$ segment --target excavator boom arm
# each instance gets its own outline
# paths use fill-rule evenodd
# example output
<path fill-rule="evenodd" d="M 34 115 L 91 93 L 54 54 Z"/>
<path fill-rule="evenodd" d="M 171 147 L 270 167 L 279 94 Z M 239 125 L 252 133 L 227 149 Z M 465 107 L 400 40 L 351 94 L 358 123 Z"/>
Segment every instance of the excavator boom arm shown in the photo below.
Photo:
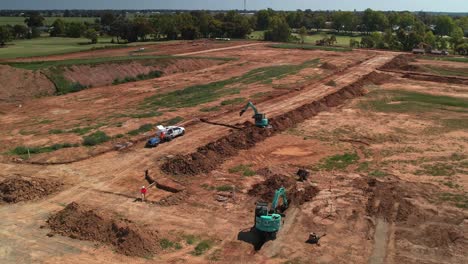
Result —
<path fill-rule="evenodd" d="M 275 195 L 273 199 L 272 206 L 272 211 L 276 211 L 276 209 L 278 205 L 279 198 L 282 197 L 283 199 L 283 203 L 285 207 L 288 207 L 288 203 L 286 195 L 286 192 L 284 187 L 282 187 L 275 191 Z"/>
<path fill-rule="evenodd" d="M 258 111 L 257 109 L 252 102 L 249 101 L 246 105 L 243 110 L 240 111 L 240 116 L 242 116 L 245 111 L 250 107 L 252 108 L 256 116 L 257 113 L 258 115 Z"/>

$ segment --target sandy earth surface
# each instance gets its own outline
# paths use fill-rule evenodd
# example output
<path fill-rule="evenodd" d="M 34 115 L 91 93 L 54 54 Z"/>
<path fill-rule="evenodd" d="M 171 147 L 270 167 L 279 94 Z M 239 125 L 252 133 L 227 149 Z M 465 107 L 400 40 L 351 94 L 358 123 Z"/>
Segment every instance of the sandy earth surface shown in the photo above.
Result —
<path fill-rule="evenodd" d="M 437 121 L 448 113 L 452 119 L 466 119 L 466 112 L 436 109 L 430 112 L 381 112 L 361 106 L 378 98 L 379 92 L 400 89 L 461 97 L 467 96 L 466 86 L 409 80 L 395 73 L 383 84 L 364 87 L 370 94 L 350 100 L 338 107 L 332 108 L 240 152 L 209 173 L 191 176 L 176 177 L 162 174 L 159 167 L 173 155 L 192 153 L 195 149 L 230 133 L 228 128 L 199 122 L 200 117 L 214 122 L 234 125 L 250 120 L 250 115 L 238 116 L 239 106 L 224 107 L 215 112 L 200 112 L 200 108 L 218 105 L 222 98 L 204 105 L 179 109 L 175 112 L 165 112 L 163 117 L 133 118 L 112 116 L 116 114 L 137 112 L 140 104 L 148 96 L 243 75 L 250 70 L 265 66 L 299 63 L 317 58 L 338 67 L 334 69 L 311 67 L 268 84 L 254 83 L 242 88 L 240 94 L 231 97 L 250 97 L 261 92 L 270 94 L 257 99 L 258 108 L 272 118 L 333 93 L 387 63 L 398 54 L 374 51 L 356 51 L 349 53 L 271 49 L 259 44 L 226 50 L 212 50 L 208 56 L 235 57 L 239 59 L 188 73 L 178 73 L 158 79 L 90 89 L 73 94 L 28 100 L 21 109 L 7 104 L 0 107 L 2 130 L 0 136 L 2 152 L 19 145 L 46 145 L 59 142 L 79 143 L 82 137 L 73 133 L 49 134 L 50 129 L 66 129 L 105 122 L 99 129 L 111 135 L 124 133 L 143 124 L 177 116 L 183 117 L 187 135 L 153 149 L 145 149 L 142 142 L 124 151 L 110 151 L 116 141 L 94 148 L 81 147 L 34 155 L 30 160 L 45 163 L 81 160 L 67 164 L 43 165 L 15 162 L 11 156 L 3 155 L 0 165 L 0 180 L 24 177 L 41 178 L 62 182 L 63 188 L 59 192 L 27 202 L 0 205 L 0 261 L 6 263 L 229 263 L 463 263 L 467 246 L 466 210 L 456 207 L 453 200 L 441 199 L 443 193 L 463 196 L 468 184 L 466 167 L 466 130 L 443 126 Z M 72 202 L 102 211 L 109 212 L 142 228 L 155 228 L 159 234 L 153 239 L 159 243 L 164 239 L 178 243 L 181 247 L 162 247 L 154 256 L 132 257 L 117 253 L 113 245 L 50 234 L 46 220 Z M 273 173 L 293 178 L 299 167 L 312 171 L 310 180 L 296 183 L 298 189 L 316 186 L 320 191 L 310 202 L 291 206 L 276 240 L 267 242 L 257 252 L 252 244 L 255 236 L 252 232 L 254 203 L 260 198 L 247 194 L 250 189 L 270 176 L 258 171 L 265 168 Z M 147 203 L 137 202 L 139 186 L 147 185 L 143 173 L 147 168 L 153 178 L 164 185 L 178 186 L 176 193 L 153 187 L 149 190 Z M 341 169 L 316 169 L 330 156 L 344 153 L 356 153 L 358 160 Z M 427 166 L 448 160 L 453 171 L 444 176 L 431 176 Z M 326 235 L 319 246 L 305 243 L 310 231 Z M 210 241 L 210 248 L 199 256 L 194 255 L 195 246 L 202 240 Z M 231 169 L 243 164 L 258 173 L 250 177 Z M 221 191 L 220 186 L 235 186 L 234 192 Z M 103 155 L 95 155 L 97 149 L 105 150 Z M 325 85 L 335 80 L 336 86 Z"/>

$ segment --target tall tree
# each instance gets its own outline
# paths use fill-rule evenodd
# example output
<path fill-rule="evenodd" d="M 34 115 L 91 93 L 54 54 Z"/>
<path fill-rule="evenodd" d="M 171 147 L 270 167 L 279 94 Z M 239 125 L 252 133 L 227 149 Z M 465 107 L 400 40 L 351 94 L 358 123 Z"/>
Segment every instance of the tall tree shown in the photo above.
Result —
<path fill-rule="evenodd" d="M 266 30 L 269 26 L 270 18 L 272 11 L 273 10 L 269 9 L 267 10 L 262 10 L 258 11 L 256 15 L 257 17 L 257 25 L 256 29 L 259 30 Z"/>
<path fill-rule="evenodd" d="M 11 40 L 13 36 L 12 37 L 12 33 L 10 27 L 6 26 L 0 26 L 0 46 L 5 46 L 5 43 Z"/>
<path fill-rule="evenodd" d="M 83 36 L 91 41 L 91 43 L 96 44 L 98 41 L 98 34 L 96 30 L 91 28 L 92 29 L 88 29 L 84 32 Z"/>
<path fill-rule="evenodd" d="M 452 18 L 448 16 L 444 15 L 442 16 L 438 16 L 435 23 L 435 28 L 436 34 L 441 35 L 450 35 L 454 29 L 455 28 L 455 24 Z"/>
<path fill-rule="evenodd" d="M 387 18 L 384 13 L 370 9 L 366 9 L 363 14 L 362 18 L 362 22 L 365 29 L 365 32 L 370 33 L 368 32 L 379 31 L 383 31 L 388 27 L 389 23 Z"/>
<path fill-rule="evenodd" d="M 133 20 L 133 30 L 137 37 L 141 39 L 143 41 L 145 41 L 147 36 L 154 33 L 153 27 L 152 26 L 148 19 L 144 17 L 138 17 Z"/>
<path fill-rule="evenodd" d="M 355 29 L 356 23 L 356 18 L 353 12 L 345 11 L 338 11 L 333 14 L 333 23 L 334 27 L 338 32 L 342 30 L 347 31 L 352 31 Z"/>
<path fill-rule="evenodd" d="M 455 50 L 457 46 L 464 43 L 464 38 L 463 40 L 464 34 L 464 33 L 462 29 L 460 27 L 456 26 L 455 27 L 452 31 L 450 37 L 450 42 L 452 46 L 453 49 Z"/>
<path fill-rule="evenodd" d="M 52 29 L 50 33 L 50 36 L 54 37 L 61 36 L 65 34 L 65 22 L 61 19 L 57 19 L 53 22 L 52 27 Z"/>
<path fill-rule="evenodd" d="M 274 16 L 269 23 L 269 28 L 265 33 L 265 40 L 276 41 L 280 41 L 285 42 L 289 40 L 291 34 L 291 30 L 289 26 L 289 25 L 284 18 L 285 17 L 278 16 Z"/>
<path fill-rule="evenodd" d="M 304 26 L 300 28 L 298 33 L 301 39 L 301 44 L 304 44 L 306 38 L 308 33 L 307 34 L 307 30 Z"/>
<path fill-rule="evenodd" d="M 71 23 L 67 23 L 65 29 L 65 35 L 68 37 L 74 38 L 78 38 L 82 36 L 86 28 L 83 23 L 79 22 L 69 22 Z"/>
<path fill-rule="evenodd" d="M 26 38 L 28 34 L 28 28 L 26 26 L 17 24 L 13 26 L 13 34 L 16 39 Z"/>
<path fill-rule="evenodd" d="M 31 28 L 40 27 L 44 25 L 44 17 L 41 16 L 39 12 L 32 12 L 28 13 L 26 19 L 23 21 Z"/>
<path fill-rule="evenodd" d="M 313 27 L 317 30 L 317 32 L 321 29 L 325 27 L 326 19 L 325 15 L 321 14 L 315 14 L 312 19 L 312 23 Z"/>

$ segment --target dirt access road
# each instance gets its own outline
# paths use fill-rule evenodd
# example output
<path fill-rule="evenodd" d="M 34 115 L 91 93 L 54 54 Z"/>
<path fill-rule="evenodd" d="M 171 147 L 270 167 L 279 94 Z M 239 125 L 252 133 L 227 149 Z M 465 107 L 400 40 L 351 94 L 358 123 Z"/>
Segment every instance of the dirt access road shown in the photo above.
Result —
<path fill-rule="evenodd" d="M 233 238 L 223 242 L 226 247 L 232 246 L 239 229 L 245 227 L 251 221 L 242 216 L 251 214 L 251 208 L 244 205 L 250 201 L 240 201 L 234 210 L 236 217 L 225 214 L 224 209 L 213 203 L 211 196 L 191 196 L 185 203 L 175 206 L 163 207 L 146 204 L 135 203 L 133 198 L 140 185 L 144 183 L 142 172 L 144 168 L 151 168 L 151 172 L 159 176 L 158 167 L 164 157 L 171 154 L 185 154 L 193 151 L 199 146 L 207 143 L 227 133 L 227 128 L 199 123 L 192 126 L 186 136 L 175 140 L 169 144 L 162 145 L 155 151 L 136 147 L 127 152 L 112 152 L 93 158 L 68 165 L 44 166 L 9 164 L 0 164 L 1 177 L 29 174 L 39 177 L 61 179 L 71 187 L 55 196 L 36 202 L 0 207 L 0 214 L 2 218 L 0 225 L 0 241 L 3 246 L 0 257 L 5 263 L 30 262 L 60 263 L 66 260 L 75 263 L 87 263 L 91 262 L 110 263 L 135 261 L 135 259 L 117 255 L 108 249 L 101 248 L 97 249 L 93 243 L 80 241 L 58 236 L 46 238 L 48 230 L 39 228 L 50 214 L 71 202 L 87 203 L 103 209 L 111 209 L 145 224 L 158 224 L 161 234 L 167 234 L 176 230 L 194 231 L 208 236 Z M 274 98 L 259 104 L 258 107 L 273 117 L 318 99 L 356 80 L 360 77 L 374 70 L 392 58 L 394 54 L 382 53 L 335 76 L 302 88 L 283 97 Z M 266 255 L 259 254 L 252 256 L 248 245 L 242 244 L 235 247 L 245 248 L 245 255 L 232 256 L 242 262 L 251 263 L 268 259 Z M 180 258 L 193 263 L 205 263 L 204 259 L 185 256 L 181 253 L 158 255 L 157 260 L 162 262 Z M 240 118 L 236 112 L 232 112 L 211 121 L 238 123 L 250 120 L 249 114 Z M 337 87 L 331 87 L 323 84 L 332 78 L 337 80 Z M 136 262 L 153 262 L 150 260 L 140 259 Z M 158 191 L 160 196 L 169 195 L 162 191 Z"/>

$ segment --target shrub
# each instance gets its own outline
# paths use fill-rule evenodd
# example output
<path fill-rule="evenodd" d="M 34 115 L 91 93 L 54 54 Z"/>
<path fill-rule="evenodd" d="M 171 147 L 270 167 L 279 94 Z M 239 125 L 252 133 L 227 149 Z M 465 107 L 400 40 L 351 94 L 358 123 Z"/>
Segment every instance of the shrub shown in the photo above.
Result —
<path fill-rule="evenodd" d="M 143 125 L 142 125 L 137 129 L 129 131 L 127 134 L 134 136 L 139 134 L 142 133 L 147 132 L 153 129 L 153 124 L 145 124 Z"/>
<path fill-rule="evenodd" d="M 83 137 L 83 145 L 86 146 L 93 146 L 109 141 L 109 139 L 110 139 L 108 135 L 101 131 L 98 131 L 88 136 Z"/>
<path fill-rule="evenodd" d="M 209 240 L 204 240 L 197 244 L 197 245 L 192 253 L 193 255 L 198 256 L 202 255 L 203 254 L 207 251 L 212 247 L 212 242 Z"/>

